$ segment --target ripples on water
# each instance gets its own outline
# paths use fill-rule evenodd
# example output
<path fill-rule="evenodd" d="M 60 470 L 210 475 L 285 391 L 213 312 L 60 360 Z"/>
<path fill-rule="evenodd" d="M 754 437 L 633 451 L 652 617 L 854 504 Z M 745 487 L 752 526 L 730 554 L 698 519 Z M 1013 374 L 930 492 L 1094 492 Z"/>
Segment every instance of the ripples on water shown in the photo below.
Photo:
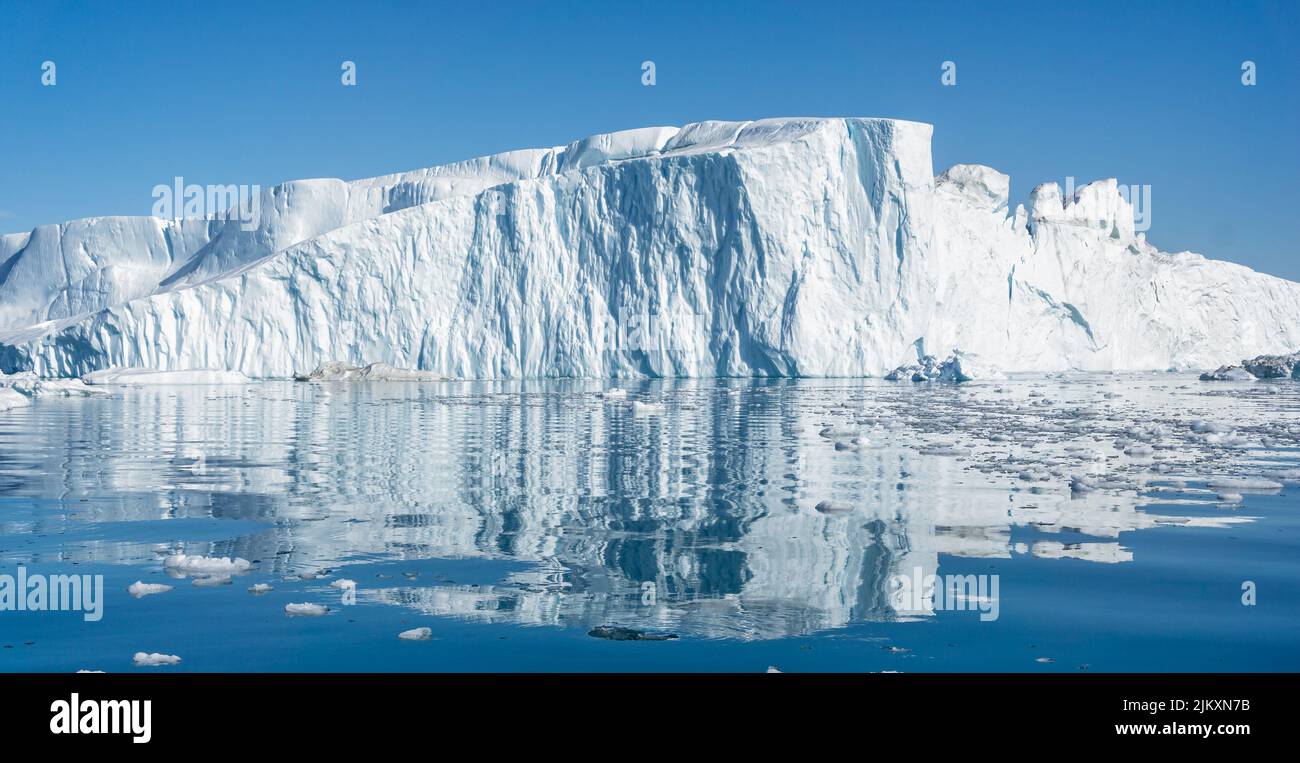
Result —
<path fill-rule="evenodd" d="M 0 572 L 103 573 L 107 581 L 104 620 L 87 624 L 75 613 L 0 613 L 0 670 L 129 670 L 135 650 L 177 653 L 190 670 L 698 670 L 1011 670 L 1082 669 L 1295 670 L 1300 604 L 1294 498 L 1281 489 L 1206 486 L 1225 477 L 1297 484 L 1300 383 L 1205 384 L 1183 376 L 1083 376 L 940 386 L 855 380 L 631 382 L 627 399 L 603 397 L 600 383 L 262 383 L 228 386 L 122 387 L 103 397 L 50 399 L 0 414 Z M 890 598 L 891 577 L 920 569 L 923 574 L 999 574 L 999 619 L 982 623 L 973 611 L 897 612 Z M 162 555 L 174 552 L 252 559 L 254 571 L 218 588 L 199 588 L 162 573 Z M 586 635 L 601 624 L 680 636 L 673 642 L 609 642 Z M 326 618 L 285 618 L 284 603 L 307 601 L 332 607 Z M 135 580 L 174 584 L 170 593 L 134 600 L 124 589 Z M 355 606 L 328 583 L 341 577 L 357 580 Z M 398 630 L 430 626 L 430 642 L 398 641 Z M 1258 586 L 1258 606 L 1241 605 L 1241 585 L 1249 579 Z M 275 586 L 262 597 L 246 592 L 255 581 Z M 664 406 L 639 410 L 634 399 Z"/>

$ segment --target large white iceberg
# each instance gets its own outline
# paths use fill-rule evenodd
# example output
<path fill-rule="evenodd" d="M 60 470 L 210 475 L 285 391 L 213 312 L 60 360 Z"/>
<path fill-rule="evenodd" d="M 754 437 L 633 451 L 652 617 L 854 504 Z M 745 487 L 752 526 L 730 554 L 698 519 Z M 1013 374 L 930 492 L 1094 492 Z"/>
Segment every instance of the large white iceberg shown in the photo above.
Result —
<path fill-rule="evenodd" d="M 0 370 L 73 377 L 105 368 L 220 369 L 258 377 L 288 377 L 333 361 L 357 367 L 376 362 L 451 378 L 579 376 L 880 376 L 902 364 L 961 351 L 1003 371 L 1207 369 L 1257 354 L 1290 352 L 1300 345 L 1300 285 L 1190 253 L 1165 254 L 1147 243 L 1114 180 L 1091 183 L 1067 198 L 1054 183 L 1037 187 L 1027 204 L 1010 209 L 1007 176 L 986 167 L 962 164 L 934 177 L 928 124 L 884 119 L 835 118 L 715 122 L 598 135 L 563 147 L 515 152 L 409 173 L 359 181 L 317 180 L 288 183 L 263 192 L 258 227 L 246 232 L 237 221 L 165 221 L 152 218 L 95 218 L 0 238 Z"/>

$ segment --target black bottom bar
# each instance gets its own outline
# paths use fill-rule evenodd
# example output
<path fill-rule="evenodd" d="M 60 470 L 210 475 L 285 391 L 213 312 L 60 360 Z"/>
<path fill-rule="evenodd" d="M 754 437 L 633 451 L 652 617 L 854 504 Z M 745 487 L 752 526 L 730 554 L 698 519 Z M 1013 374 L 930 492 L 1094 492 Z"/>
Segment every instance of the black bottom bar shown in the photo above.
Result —
<path fill-rule="evenodd" d="M 0 723 L 6 743 L 41 742 L 45 750 L 84 745 L 128 745 L 134 752 L 186 751 L 208 740 L 224 751 L 329 748 L 350 742 L 430 744 L 450 752 L 452 744 L 485 744 L 484 751 L 585 749 L 594 740 L 649 750 L 655 739 L 704 734 L 700 743 L 763 747 L 776 742 L 822 745 L 838 740 L 855 745 L 873 743 L 1018 747 L 1029 740 L 1059 744 L 1061 750 L 1099 743 L 1124 747 L 1139 743 L 1207 745 L 1282 741 L 1295 730 L 1296 675 L 911 675 L 495 675 L 322 674 L 26 675 L 0 676 Z M 106 717 L 104 708 L 87 700 L 150 701 L 147 733 L 140 712 L 135 732 L 89 734 Z M 122 705 L 111 705 L 108 717 L 124 711 Z M 148 734 L 147 745 L 131 742 Z"/>

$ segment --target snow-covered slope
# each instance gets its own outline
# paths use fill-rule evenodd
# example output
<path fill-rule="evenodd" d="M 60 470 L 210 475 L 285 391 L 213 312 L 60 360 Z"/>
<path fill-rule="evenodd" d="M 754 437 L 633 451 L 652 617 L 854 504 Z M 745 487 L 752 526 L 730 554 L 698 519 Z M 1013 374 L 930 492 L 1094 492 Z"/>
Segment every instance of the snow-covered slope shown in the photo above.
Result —
<path fill-rule="evenodd" d="M 880 375 L 925 353 L 942 357 L 958 348 L 1008 370 L 1201 368 L 1300 347 L 1300 285 L 1188 253 L 1162 255 L 1134 231 L 1132 211 L 1111 180 L 1083 187 L 1069 200 L 1053 184 L 1036 188 L 1028 205 L 1008 214 L 1007 177 L 985 167 L 961 164 L 934 178 L 928 124 L 876 119 L 776 119 L 753 122 L 711 122 L 600 135 L 559 148 L 515 152 L 427 170 L 360 181 L 304 180 L 265 191 L 258 229 L 244 232 L 237 222 L 107 218 L 73 222 L 0 239 L 0 368 L 69 376 L 109 367 L 229 369 L 255 377 L 287 377 L 335 360 L 357 366 L 378 362 L 454 377 L 670 375 Z"/>

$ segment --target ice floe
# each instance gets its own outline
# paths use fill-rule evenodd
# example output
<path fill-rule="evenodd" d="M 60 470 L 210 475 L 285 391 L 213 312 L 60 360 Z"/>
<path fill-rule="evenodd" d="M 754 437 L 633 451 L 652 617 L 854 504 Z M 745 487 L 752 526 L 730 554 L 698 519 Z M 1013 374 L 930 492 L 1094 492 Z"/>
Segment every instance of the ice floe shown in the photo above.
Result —
<path fill-rule="evenodd" d="M 137 666 L 163 666 L 179 664 L 182 660 L 179 656 L 160 653 L 152 653 L 138 652 L 133 655 L 133 663 Z"/>
<path fill-rule="evenodd" d="M 246 384 L 251 380 L 241 372 L 217 369 L 155 370 L 144 368 L 114 368 L 90 372 L 81 377 L 82 382 L 92 385 L 204 385 L 227 384 Z"/>
<path fill-rule="evenodd" d="M 174 587 L 166 584 L 146 583 L 140 581 L 136 581 L 129 586 L 127 590 L 130 595 L 136 598 L 142 598 L 149 595 L 154 595 L 172 591 Z"/>
<path fill-rule="evenodd" d="M 312 603 L 290 603 L 285 605 L 285 611 L 288 616 L 321 616 L 329 613 L 329 608 L 323 605 Z"/>
<path fill-rule="evenodd" d="M 164 558 L 163 563 L 164 567 L 168 572 L 183 575 L 222 575 L 243 574 L 251 568 L 251 563 L 244 558 L 212 557 L 180 553 L 170 555 Z"/>

